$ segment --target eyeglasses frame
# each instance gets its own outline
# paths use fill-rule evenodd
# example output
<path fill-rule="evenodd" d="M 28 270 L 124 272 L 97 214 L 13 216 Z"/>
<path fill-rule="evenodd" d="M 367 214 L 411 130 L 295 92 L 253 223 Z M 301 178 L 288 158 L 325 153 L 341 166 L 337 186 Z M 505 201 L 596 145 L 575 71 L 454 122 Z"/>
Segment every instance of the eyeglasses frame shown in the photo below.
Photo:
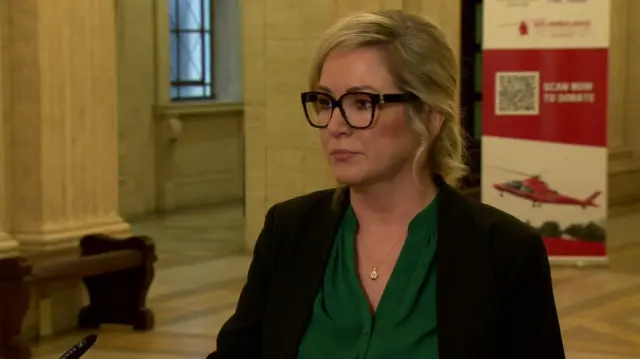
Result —
<path fill-rule="evenodd" d="M 310 91 L 301 93 L 301 101 L 306 120 L 313 128 L 327 128 L 336 108 L 338 108 L 342 116 L 345 123 L 350 127 L 354 129 L 366 129 L 372 127 L 376 113 L 376 109 L 379 105 L 383 105 L 389 103 L 406 103 L 421 100 L 418 96 L 411 92 L 399 93 L 392 93 L 382 94 L 367 92 L 347 92 L 343 94 L 337 99 L 332 95 L 328 93 L 320 91 Z M 353 126 L 349 121 L 345 111 L 342 105 L 343 98 L 353 95 L 362 95 L 369 96 L 372 104 L 370 122 L 365 126 Z M 309 101 L 306 99 L 312 95 L 320 95 L 325 96 L 331 100 L 331 113 L 328 121 L 326 125 L 316 125 L 311 120 L 306 105 Z"/>

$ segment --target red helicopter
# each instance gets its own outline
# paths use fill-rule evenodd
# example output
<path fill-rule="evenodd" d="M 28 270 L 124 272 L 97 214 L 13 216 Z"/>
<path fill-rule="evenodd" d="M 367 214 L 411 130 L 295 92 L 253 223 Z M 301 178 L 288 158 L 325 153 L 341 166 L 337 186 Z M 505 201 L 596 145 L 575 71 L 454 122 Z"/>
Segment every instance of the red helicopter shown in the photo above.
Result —
<path fill-rule="evenodd" d="M 503 183 L 495 184 L 492 186 L 500 192 L 500 196 L 503 197 L 505 192 L 517 197 L 532 201 L 532 207 L 539 207 L 543 204 L 574 205 L 579 206 L 585 209 L 588 207 L 600 207 L 594 202 L 602 192 L 596 191 L 585 199 L 580 199 L 561 194 L 555 190 L 551 189 L 546 182 L 541 179 L 541 175 L 530 175 L 515 171 L 507 170 L 509 172 L 528 177 L 523 180 L 515 180 Z"/>

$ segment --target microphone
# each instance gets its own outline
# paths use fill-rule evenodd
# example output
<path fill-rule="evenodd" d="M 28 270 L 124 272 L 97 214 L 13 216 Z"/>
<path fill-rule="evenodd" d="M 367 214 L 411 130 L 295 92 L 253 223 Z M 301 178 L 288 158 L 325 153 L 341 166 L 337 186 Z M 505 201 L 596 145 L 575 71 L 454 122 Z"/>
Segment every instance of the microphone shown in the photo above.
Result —
<path fill-rule="evenodd" d="M 84 338 L 79 342 L 75 345 L 66 351 L 59 359 L 77 359 L 84 355 L 87 350 L 94 345 L 97 339 L 97 334 L 90 334 Z"/>

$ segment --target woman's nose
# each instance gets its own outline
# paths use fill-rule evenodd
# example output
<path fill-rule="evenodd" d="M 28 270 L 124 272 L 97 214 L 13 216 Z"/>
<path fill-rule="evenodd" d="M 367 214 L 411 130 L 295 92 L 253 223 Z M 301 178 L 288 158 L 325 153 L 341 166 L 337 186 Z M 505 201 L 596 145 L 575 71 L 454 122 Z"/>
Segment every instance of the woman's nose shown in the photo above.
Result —
<path fill-rule="evenodd" d="M 349 132 L 350 128 L 347 123 L 340 109 L 336 108 L 333 112 L 329 120 L 327 128 L 332 135 L 337 136 L 345 134 Z"/>

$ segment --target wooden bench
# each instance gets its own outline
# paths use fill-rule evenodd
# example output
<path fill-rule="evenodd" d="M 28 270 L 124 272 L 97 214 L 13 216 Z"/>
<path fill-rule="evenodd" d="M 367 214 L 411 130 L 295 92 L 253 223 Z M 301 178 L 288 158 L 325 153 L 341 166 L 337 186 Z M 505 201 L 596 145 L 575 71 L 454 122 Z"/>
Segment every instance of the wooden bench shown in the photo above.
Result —
<path fill-rule="evenodd" d="M 154 328 L 154 315 L 146 306 L 146 297 L 154 275 L 154 264 L 157 259 L 154 244 L 150 238 L 143 236 L 119 239 L 97 234 L 83 237 L 80 241 L 79 250 L 60 252 L 50 252 L 43 256 L 17 257 L 0 259 L 0 357 L 7 359 L 28 359 L 31 355 L 30 349 L 22 334 L 23 321 L 29 309 L 31 287 L 56 281 L 72 279 L 82 279 L 87 290 L 90 304 L 80 310 L 78 317 L 78 327 L 83 328 L 97 328 L 102 324 L 119 324 L 130 325 L 136 330 L 148 330 Z"/>

